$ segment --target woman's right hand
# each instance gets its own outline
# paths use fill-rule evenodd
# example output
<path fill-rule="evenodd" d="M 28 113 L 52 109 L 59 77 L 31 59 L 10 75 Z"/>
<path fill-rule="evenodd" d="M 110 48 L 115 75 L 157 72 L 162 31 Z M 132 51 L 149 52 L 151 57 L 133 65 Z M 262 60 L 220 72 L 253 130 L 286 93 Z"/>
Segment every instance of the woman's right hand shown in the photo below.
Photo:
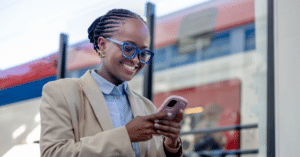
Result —
<path fill-rule="evenodd" d="M 169 116 L 168 115 L 166 112 L 159 112 L 161 113 L 157 113 L 147 116 L 138 116 L 133 119 L 127 124 L 125 126 L 129 135 L 131 142 L 137 142 L 146 141 L 151 139 L 153 135 L 158 135 L 155 129 L 154 125 L 154 121 L 156 120 L 160 120 L 165 118 Z"/>

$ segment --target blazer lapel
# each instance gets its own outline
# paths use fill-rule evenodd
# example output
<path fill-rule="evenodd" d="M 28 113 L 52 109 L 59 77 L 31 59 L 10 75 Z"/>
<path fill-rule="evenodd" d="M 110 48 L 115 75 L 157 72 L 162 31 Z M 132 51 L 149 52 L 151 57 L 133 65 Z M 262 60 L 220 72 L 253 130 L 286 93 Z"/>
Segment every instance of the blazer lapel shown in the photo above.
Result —
<path fill-rule="evenodd" d="M 129 87 L 127 87 L 128 89 L 128 97 L 132 110 L 134 117 L 140 116 L 144 116 L 146 115 L 145 110 L 143 106 L 142 102 L 139 101 L 137 96 L 131 91 Z M 147 152 L 146 142 L 139 142 L 139 149 L 141 157 L 143 157 L 147 154 L 146 150 Z"/>
<path fill-rule="evenodd" d="M 104 131 L 108 130 L 113 129 L 113 125 L 111 119 L 104 97 L 96 82 L 92 76 L 91 73 L 91 71 L 89 70 L 80 78 L 80 82 L 81 80 L 83 90 L 93 109 L 95 113 L 97 119 L 101 126 L 103 130 Z"/>
<path fill-rule="evenodd" d="M 142 102 L 138 102 L 138 98 L 137 100 L 138 97 L 131 91 L 129 87 L 127 87 L 128 93 L 128 97 L 133 113 L 134 117 L 141 116 L 145 116 L 146 112 L 145 114 L 144 108 L 142 104 L 138 104 Z"/>

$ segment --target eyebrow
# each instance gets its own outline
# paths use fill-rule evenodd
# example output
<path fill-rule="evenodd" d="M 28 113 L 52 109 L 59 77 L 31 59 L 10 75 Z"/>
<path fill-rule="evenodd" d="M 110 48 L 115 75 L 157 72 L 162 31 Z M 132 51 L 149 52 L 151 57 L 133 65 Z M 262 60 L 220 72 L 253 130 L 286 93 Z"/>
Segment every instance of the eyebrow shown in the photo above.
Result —
<path fill-rule="evenodd" d="M 128 40 L 124 41 L 122 42 L 124 42 L 132 44 L 136 46 L 137 47 L 138 47 L 136 43 L 132 41 Z M 149 47 L 144 45 L 144 46 L 141 47 L 141 49 L 148 49 Z"/>

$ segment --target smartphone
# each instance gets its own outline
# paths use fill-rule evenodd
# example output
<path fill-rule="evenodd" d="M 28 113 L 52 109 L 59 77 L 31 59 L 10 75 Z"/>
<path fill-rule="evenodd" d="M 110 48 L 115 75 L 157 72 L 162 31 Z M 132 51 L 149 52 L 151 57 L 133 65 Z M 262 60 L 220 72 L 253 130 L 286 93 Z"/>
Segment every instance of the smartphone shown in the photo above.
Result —
<path fill-rule="evenodd" d="M 165 118 L 168 120 L 172 121 L 176 116 L 180 109 L 184 110 L 188 103 L 188 101 L 182 97 L 174 95 L 172 95 L 168 97 L 163 103 L 158 110 L 158 112 L 168 112 L 172 113 L 172 116 Z"/>

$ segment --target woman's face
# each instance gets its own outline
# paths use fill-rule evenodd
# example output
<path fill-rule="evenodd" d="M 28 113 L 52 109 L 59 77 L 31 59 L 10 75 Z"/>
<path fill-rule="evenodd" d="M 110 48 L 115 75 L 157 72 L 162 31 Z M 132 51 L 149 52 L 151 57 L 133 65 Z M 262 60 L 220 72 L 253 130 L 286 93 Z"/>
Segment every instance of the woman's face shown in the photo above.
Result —
<path fill-rule="evenodd" d="M 114 43 L 107 40 L 102 37 L 98 39 L 99 46 L 99 50 L 106 56 L 102 60 L 102 65 L 98 73 L 103 77 L 112 83 L 118 85 L 124 81 L 129 81 L 146 65 L 140 62 L 137 55 L 132 59 L 125 58 L 122 54 L 122 46 Z M 110 38 L 117 40 L 133 44 L 140 49 L 148 49 L 150 42 L 150 36 L 146 24 L 141 21 L 141 20 L 133 18 L 128 18 L 120 23 L 119 30 Z"/>

